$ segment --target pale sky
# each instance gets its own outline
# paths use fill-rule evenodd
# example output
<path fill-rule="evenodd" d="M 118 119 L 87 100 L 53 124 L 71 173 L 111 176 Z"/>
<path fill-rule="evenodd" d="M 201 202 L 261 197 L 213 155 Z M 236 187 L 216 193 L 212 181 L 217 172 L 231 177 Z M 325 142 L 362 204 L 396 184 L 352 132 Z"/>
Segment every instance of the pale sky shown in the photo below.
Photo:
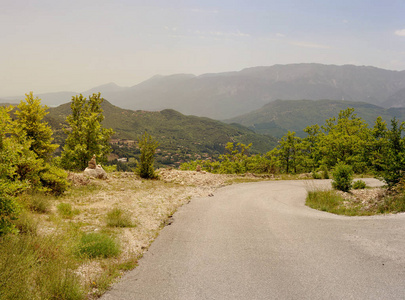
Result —
<path fill-rule="evenodd" d="M 310 62 L 341 65 L 346 64 L 365 65 L 394 70 L 405 70 L 405 0 L 249 0 L 243 1 L 213 0 L 150 0 L 146 1 L 128 0 L 0 0 L 0 97 L 23 95 L 31 90 L 35 94 L 48 92 L 65 91 L 81 92 L 102 84 L 113 82 L 121 86 L 132 86 L 157 74 L 166 75 L 181 73 L 201 74 L 241 70 L 248 67 Z"/>

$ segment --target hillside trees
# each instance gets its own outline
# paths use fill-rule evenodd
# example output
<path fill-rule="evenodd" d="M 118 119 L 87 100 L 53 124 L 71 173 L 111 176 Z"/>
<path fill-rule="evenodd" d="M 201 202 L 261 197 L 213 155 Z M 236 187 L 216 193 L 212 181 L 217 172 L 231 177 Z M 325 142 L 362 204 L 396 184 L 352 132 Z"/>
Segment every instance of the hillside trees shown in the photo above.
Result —
<path fill-rule="evenodd" d="M 72 114 L 67 117 L 70 128 L 65 130 L 68 135 L 61 157 L 61 162 L 63 167 L 69 170 L 84 170 L 87 166 L 88 162 L 94 154 L 97 160 L 102 162 L 106 160 L 107 154 L 111 152 L 111 147 L 108 141 L 114 132 L 112 129 L 103 128 L 101 123 L 104 119 L 103 111 L 101 107 L 102 100 L 100 93 L 91 95 L 88 100 L 80 94 L 80 95 L 72 97 L 71 106 Z"/>
<path fill-rule="evenodd" d="M 297 137 L 294 132 L 289 132 L 281 138 L 277 147 L 266 154 L 261 156 L 250 157 L 246 155 L 243 158 L 243 168 L 231 168 L 234 164 L 229 154 L 221 156 L 219 161 L 197 161 L 193 163 L 186 163 L 181 166 L 182 169 L 195 169 L 198 164 L 205 170 L 216 173 L 237 173 L 252 172 L 265 173 L 270 172 L 291 173 L 314 172 L 321 171 L 326 172 L 338 166 L 349 166 L 355 173 L 370 172 L 374 173 L 381 178 L 390 186 L 394 186 L 402 179 L 405 169 L 405 139 L 403 135 L 405 128 L 405 123 L 400 124 L 395 118 L 391 121 L 390 130 L 380 116 L 377 119 L 373 128 L 369 128 L 366 122 L 355 114 L 352 107 L 339 112 L 338 116 L 326 120 L 323 126 L 316 125 L 309 126 L 304 130 L 308 135 L 304 138 Z"/>

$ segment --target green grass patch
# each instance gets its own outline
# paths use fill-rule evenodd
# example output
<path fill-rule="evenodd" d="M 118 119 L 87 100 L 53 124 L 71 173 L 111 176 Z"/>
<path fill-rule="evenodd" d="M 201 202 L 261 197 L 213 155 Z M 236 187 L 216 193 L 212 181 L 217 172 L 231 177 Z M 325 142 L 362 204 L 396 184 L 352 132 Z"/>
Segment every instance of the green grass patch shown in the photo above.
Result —
<path fill-rule="evenodd" d="M 0 242 L 0 299 L 69 299 L 74 300 L 84 299 L 85 293 L 80 283 L 78 276 L 73 272 L 76 265 L 73 258 L 70 254 L 64 238 L 59 236 L 53 236 L 45 237 L 30 235 L 10 235 L 2 238 Z"/>
<path fill-rule="evenodd" d="M 363 210 L 360 205 L 348 206 L 344 205 L 345 199 L 334 190 L 316 190 L 314 191 L 309 191 L 306 201 L 306 205 L 314 209 L 315 209 L 335 214 L 342 215 L 352 216 L 359 215 L 369 215 L 373 213 Z"/>
<path fill-rule="evenodd" d="M 112 227 L 135 227 L 136 225 L 131 219 L 131 215 L 127 212 L 119 208 L 114 208 L 108 212 L 106 216 L 106 220 L 107 226 Z"/>
<path fill-rule="evenodd" d="M 72 205 L 69 203 L 61 203 L 57 205 L 57 210 L 60 216 L 64 218 L 73 218 L 73 216 L 78 214 L 81 212 L 77 209 L 73 209 Z"/>
<path fill-rule="evenodd" d="M 104 233 L 86 233 L 82 235 L 82 236 L 77 246 L 76 251 L 76 255 L 81 257 L 96 258 L 100 257 L 105 258 L 118 256 L 120 252 L 119 246 L 115 240 L 108 235 Z"/>

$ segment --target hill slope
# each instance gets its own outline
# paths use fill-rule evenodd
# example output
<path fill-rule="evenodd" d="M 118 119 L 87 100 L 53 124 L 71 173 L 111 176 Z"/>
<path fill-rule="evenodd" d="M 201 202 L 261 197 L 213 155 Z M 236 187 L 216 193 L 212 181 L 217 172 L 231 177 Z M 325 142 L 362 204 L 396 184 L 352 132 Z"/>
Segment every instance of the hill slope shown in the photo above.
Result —
<path fill-rule="evenodd" d="M 104 112 L 105 119 L 103 125 L 108 128 L 113 128 L 116 132 L 114 139 L 127 140 L 136 140 L 140 135 L 146 131 L 154 137 L 160 144 L 160 150 L 158 158 L 162 162 L 165 160 L 170 163 L 187 159 L 194 159 L 200 157 L 214 157 L 224 153 L 224 148 L 227 142 L 232 142 L 253 143 L 252 153 L 264 153 L 272 149 L 276 144 L 275 138 L 268 136 L 258 134 L 247 128 L 238 124 L 226 124 L 219 121 L 201 117 L 191 116 L 187 116 L 173 110 L 169 109 L 157 112 L 124 110 L 105 101 L 102 105 Z M 70 114 L 70 104 L 65 104 L 55 108 L 50 108 L 46 119 L 55 130 L 56 139 L 59 144 L 63 144 L 64 136 L 61 130 L 65 121 L 66 116 Z M 137 150 L 131 149 L 126 155 L 124 149 L 116 147 L 116 151 L 119 156 L 130 156 Z"/>
<path fill-rule="evenodd" d="M 285 134 L 288 130 L 296 132 L 298 136 L 305 136 L 303 129 L 307 126 L 316 124 L 321 125 L 325 124 L 325 120 L 338 115 L 339 111 L 348 108 L 355 108 L 355 113 L 366 121 L 369 126 L 373 126 L 377 117 L 380 116 L 388 123 L 394 116 L 401 121 L 405 121 L 405 108 L 393 108 L 387 109 L 374 105 L 362 102 L 357 102 L 325 100 L 278 100 L 267 104 L 260 109 L 225 121 L 229 123 L 239 123 L 259 133 L 272 135 L 279 138 Z"/>

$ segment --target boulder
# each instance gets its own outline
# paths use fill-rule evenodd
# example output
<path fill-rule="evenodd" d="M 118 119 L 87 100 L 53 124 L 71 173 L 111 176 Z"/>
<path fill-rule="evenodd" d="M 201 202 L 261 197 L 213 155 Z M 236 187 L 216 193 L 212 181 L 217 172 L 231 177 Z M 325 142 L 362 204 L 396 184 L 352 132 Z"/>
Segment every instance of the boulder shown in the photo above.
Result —
<path fill-rule="evenodd" d="M 103 168 L 102 169 L 101 165 L 97 165 L 95 169 L 90 168 L 86 168 L 84 171 L 84 173 L 85 175 L 99 179 L 106 179 L 108 178 L 107 174 Z"/>

